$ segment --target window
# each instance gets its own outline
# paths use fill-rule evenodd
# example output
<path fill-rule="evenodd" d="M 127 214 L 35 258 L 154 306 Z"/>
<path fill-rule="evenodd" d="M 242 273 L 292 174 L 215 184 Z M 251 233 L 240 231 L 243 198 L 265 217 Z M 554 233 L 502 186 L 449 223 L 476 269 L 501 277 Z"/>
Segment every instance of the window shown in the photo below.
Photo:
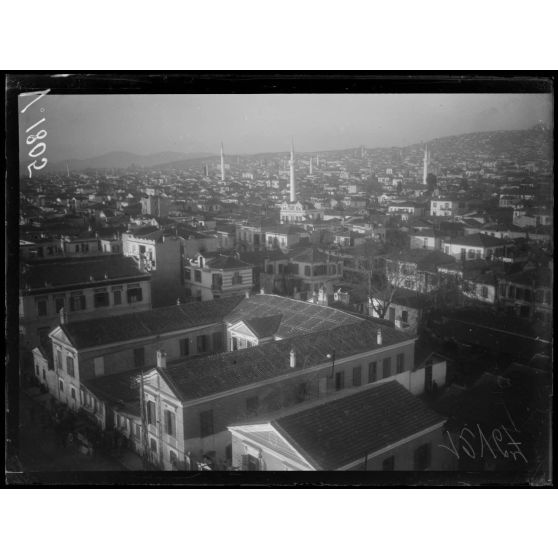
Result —
<path fill-rule="evenodd" d="M 345 372 L 341 371 L 335 374 L 335 387 L 336 391 L 342 390 L 344 387 L 344 373 Z"/>
<path fill-rule="evenodd" d="M 202 353 L 207 352 L 208 348 L 208 336 L 206 335 L 200 335 L 198 336 L 197 337 L 197 351 L 198 353 Z"/>
<path fill-rule="evenodd" d="M 391 374 L 391 356 L 387 358 L 383 359 L 383 378 L 388 378 Z"/>
<path fill-rule="evenodd" d="M 362 370 L 361 366 L 358 366 L 353 368 L 353 386 L 360 386 L 362 382 Z"/>
<path fill-rule="evenodd" d="M 72 356 L 67 356 L 66 360 L 67 368 L 67 372 L 69 376 L 73 377 L 75 376 L 74 365 L 74 360 Z"/>
<path fill-rule="evenodd" d="M 114 291 L 113 296 L 113 304 L 116 305 L 121 305 L 122 303 L 122 293 L 119 289 L 118 291 Z"/>
<path fill-rule="evenodd" d="M 150 438 L 150 448 L 152 452 L 156 453 L 157 451 L 157 443 L 155 439 L 154 438 Z"/>
<path fill-rule="evenodd" d="M 144 347 L 140 347 L 133 350 L 134 362 L 134 367 L 138 368 L 139 367 L 144 366 L 145 362 L 145 349 Z"/>
<path fill-rule="evenodd" d="M 60 378 L 59 381 L 59 391 L 62 392 L 64 391 L 64 384 L 62 380 Z"/>
<path fill-rule="evenodd" d="M 431 460 L 431 449 L 430 444 L 423 444 L 416 449 L 414 453 L 414 470 L 420 470 L 418 471 L 426 470 L 430 466 Z"/>
<path fill-rule="evenodd" d="M 76 392 L 74 387 L 71 387 L 71 395 L 72 399 L 76 400 Z"/>
<path fill-rule="evenodd" d="M 70 296 L 70 311 L 80 311 L 86 309 L 86 296 L 81 293 L 72 293 Z"/>
<path fill-rule="evenodd" d="M 65 299 L 62 297 L 56 297 L 55 300 L 55 310 L 57 314 L 59 313 L 62 308 L 64 308 L 65 304 Z"/>
<path fill-rule="evenodd" d="M 109 296 L 108 292 L 104 291 L 105 292 L 100 292 L 96 291 L 94 295 L 94 307 L 96 308 L 108 306 L 110 305 Z"/>
<path fill-rule="evenodd" d="M 165 433 L 170 436 L 176 436 L 176 421 L 175 414 L 169 410 L 164 410 L 164 417 Z"/>
<path fill-rule="evenodd" d="M 94 370 L 95 376 L 100 376 L 104 375 L 104 358 L 105 357 L 102 356 L 94 358 Z"/>
<path fill-rule="evenodd" d="M 401 319 L 402 323 L 407 324 L 408 322 L 408 311 L 404 310 L 403 310 L 401 315 Z"/>
<path fill-rule="evenodd" d="M 370 362 L 368 366 L 368 382 L 371 383 L 376 381 L 377 379 L 377 362 Z"/>
<path fill-rule="evenodd" d="M 47 300 L 45 299 L 41 299 L 37 300 L 37 312 L 38 316 L 46 316 L 47 314 Z"/>
<path fill-rule="evenodd" d="M 136 424 L 135 427 L 135 437 L 138 439 L 142 438 L 141 437 L 141 428 L 140 424 Z"/>
<path fill-rule="evenodd" d="M 237 271 L 233 273 L 232 282 L 233 285 L 242 284 L 242 275 Z"/>
<path fill-rule="evenodd" d="M 127 291 L 127 299 L 128 303 L 133 303 L 142 301 L 143 297 L 142 290 L 141 286 L 137 285 L 129 285 Z"/>
<path fill-rule="evenodd" d="M 304 268 L 304 275 L 307 276 L 311 276 L 311 266 L 306 265 Z"/>
<path fill-rule="evenodd" d="M 256 396 L 246 399 L 246 410 L 248 414 L 257 414 L 259 407 L 259 400 L 257 396 Z"/>
<path fill-rule="evenodd" d="M 156 425 L 156 410 L 155 403 L 152 401 L 147 401 L 146 408 L 147 421 L 149 425 Z"/>
<path fill-rule="evenodd" d="M 212 334 L 213 348 L 213 352 L 215 353 L 222 352 L 224 343 L 223 340 L 223 335 L 219 332 L 215 332 Z"/>
<path fill-rule="evenodd" d="M 213 414 L 213 410 L 209 410 L 200 413 L 200 437 L 204 437 L 212 435 L 214 433 Z"/>
<path fill-rule="evenodd" d="M 212 289 L 216 290 L 220 290 L 222 289 L 223 279 L 221 274 L 212 274 Z"/>
<path fill-rule="evenodd" d="M 169 458 L 170 462 L 172 465 L 176 465 L 178 462 L 177 455 L 174 451 L 170 450 L 169 453 Z"/>
<path fill-rule="evenodd" d="M 202 281 L 201 274 L 201 270 L 195 270 L 194 274 L 194 278 L 195 282 L 201 283 Z"/>
<path fill-rule="evenodd" d="M 179 340 L 180 348 L 180 355 L 183 356 L 188 356 L 189 354 L 189 338 L 184 338 L 186 339 Z"/>
<path fill-rule="evenodd" d="M 185 274 L 185 280 L 190 281 L 191 279 L 191 269 L 189 268 L 185 268 L 184 272 Z"/>
<path fill-rule="evenodd" d="M 60 371 L 63 367 L 62 352 L 60 348 L 56 348 L 56 359 L 57 367 Z"/>
<path fill-rule="evenodd" d="M 382 470 L 385 471 L 394 471 L 395 459 L 394 455 L 389 457 L 383 460 L 382 465 Z"/>
<path fill-rule="evenodd" d="M 488 287 L 486 286 L 482 286 L 481 289 L 481 294 L 482 298 L 488 298 Z"/>
<path fill-rule="evenodd" d="M 401 353 L 397 355 L 396 360 L 396 373 L 399 374 L 403 372 L 404 368 L 404 353 Z"/>

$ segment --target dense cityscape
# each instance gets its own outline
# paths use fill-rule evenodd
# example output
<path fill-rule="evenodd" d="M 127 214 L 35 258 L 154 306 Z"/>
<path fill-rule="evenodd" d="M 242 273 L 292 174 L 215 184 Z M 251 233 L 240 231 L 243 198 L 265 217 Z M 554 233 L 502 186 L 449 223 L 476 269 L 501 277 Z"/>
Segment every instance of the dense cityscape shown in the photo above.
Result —
<path fill-rule="evenodd" d="M 21 392 L 21 470 L 310 471 L 541 471 L 549 468 L 553 268 L 553 132 L 542 123 L 525 130 L 468 133 L 400 147 L 370 148 L 364 145 L 338 151 L 298 152 L 296 138 L 286 138 L 284 152 L 236 155 L 217 139 L 214 153 L 161 153 L 148 157 L 118 151 L 92 159 L 59 161 L 29 178 L 24 165 L 20 181 L 19 234 L 19 313 Z"/>

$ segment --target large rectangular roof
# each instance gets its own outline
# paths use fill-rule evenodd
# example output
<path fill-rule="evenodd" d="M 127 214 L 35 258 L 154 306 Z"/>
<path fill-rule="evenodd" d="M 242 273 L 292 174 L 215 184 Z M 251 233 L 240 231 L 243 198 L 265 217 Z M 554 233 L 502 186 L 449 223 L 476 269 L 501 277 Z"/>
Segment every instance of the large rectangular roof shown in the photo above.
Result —
<path fill-rule="evenodd" d="M 382 330 L 382 347 L 415 339 L 406 333 L 369 321 L 362 321 L 327 330 L 303 335 L 242 350 L 218 354 L 202 358 L 177 361 L 168 365 L 162 373 L 183 401 L 192 400 L 247 386 L 251 384 L 275 378 L 318 365 L 328 365 L 332 362 L 328 355 L 335 351 L 336 361 L 379 348 L 377 341 L 377 331 Z M 295 350 L 296 360 L 295 368 L 290 367 L 290 350 Z"/>
<path fill-rule="evenodd" d="M 195 302 L 122 315 L 68 323 L 62 325 L 61 327 L 76 349 L 85 349 L 115 343 L 120 343 L 210 324 L 223 322 L 224 318 L 244 297 L 235 296 L 204 302 Z"/>

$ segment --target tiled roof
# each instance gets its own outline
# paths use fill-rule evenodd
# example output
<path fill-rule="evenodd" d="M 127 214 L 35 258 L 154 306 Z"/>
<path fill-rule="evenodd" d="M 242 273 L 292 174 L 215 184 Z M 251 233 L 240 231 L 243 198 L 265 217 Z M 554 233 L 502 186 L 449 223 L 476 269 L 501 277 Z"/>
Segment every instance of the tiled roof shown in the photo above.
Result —
<path fill-rule="evenodd" d="M 397 261 L 405 263 L 416 263 L 418 270 L 425 271 L 436 271 L 438 266 L 445 265 L 455 262 L 455 258 L 451 256 L 438 251 L 418 249 L 411 249 L 409 250 L 403 250 L 399 252 L 393 252 L 385 256 L 385 260 Z"/>
<path fill-rule="evenodd" d="M 270 337 L 276 333 L 282 320 L 282 315 L 280 314 L 273 316 L 257 317 L 244 320 L 244 322 L 256 335 L 259 339 Z"/>
<path fill-rule="evenodd" d="M 241 350 L 213 355 L 203 358 L 178 361 L 168 365 L 162 374 L 177 391 L 182 400 L 186 401 L 217 394 L 280 376 L 317 365 L 328 365 L 331 361 L 327 356 L 334 349 L 338 360 L 378 348 L 376 335 L 379 328 L 382 332 L 382 347 L 414 339 L 403 332 L 368 321 L 358 323 L 346 325 L 328 330 L 296 337 Z M 296 352 L 297 362 L 294 371 L 289 365 L 291 348 Z"/>
<path fill-rule="evenodd" d="M 299 411 L 295 409 L 270 422 L 300 453 L 320 470 L 335 470 L 407 438 L 444 421 L 443 417 L 430 409 L 418 398 L 414 396 L 396 381 L 389 381 L 334 400 L 323 400 L 309 408 Z"/>
<path fill-rule="evenodd" d="M 479 233 L 474 233 L 476 234 L 467 235 L 454 238 L 451 240 L 451 244 L 468 246 L 477 247 L 486 247 L 501 246 L 509 242 L 504 239 L 501 239 L 493 237 L 492 236 Z"/>
<path fill-rule="evenodd" d="M 283 338 L 334 328 L 341 325 L 353 323 L 358 323 L 361 319 L 340 310 L 275 295 L 256 295 L 247 299 L 243 299 L 225 319 L 230 324 L 243 320 L 281 315 L 283 316 L 276 334 Z"/>
<path fill-rule="evenodd" d="M 158 335 L 213 323 L 222 323 L 225 317 L 244 297 L 235 296 L 204 302 L 195 302 L 122 315 L 68 323 L 61 326 L 64 332 L 68 337 L 76 349 L 84 349 L 114 343 L 122 343 L 136 339 Z"/>
<path fill-rule="evenodd" d="M 228 269 L 239 269 L 249 267 L 252 265 L 241 260 L 231 256 L 220 255 L 214 258 L 206 260 L 205 267 L 212 269 L 217 269 L 221 270 Z"/>
<path fill-rule="evenodd" d="M 326 262 L 330 259 L 326 254 L 320 251 L 314 247 L 305 247 L 300 250 L 294 251 L 291 257 L 292 261 L 296 262 L 311 263 L 317 263 Z"/>
<path fill-rule="evenodd" d="M 139 271 L 133 259 L 122 256 L 102 256 L 90 258 L 66 258 L 26 264 L 22 269 L 20 284 L 22 288 L 41 289 L 51 287 L 66 286 L 90 282 L 92 276 L 94 281 L 100 281 L 131 277 L 144 276 L 147 280 L 151 275 Z"/>

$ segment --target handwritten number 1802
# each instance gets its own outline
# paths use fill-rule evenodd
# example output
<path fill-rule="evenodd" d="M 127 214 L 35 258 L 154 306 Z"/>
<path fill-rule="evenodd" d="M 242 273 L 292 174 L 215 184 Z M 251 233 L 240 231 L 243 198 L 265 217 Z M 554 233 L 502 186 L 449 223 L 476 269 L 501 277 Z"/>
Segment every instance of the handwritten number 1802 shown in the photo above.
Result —
<path fill-rule="evenodd" d="M 46 150 L 46 143 L 41 141 L 36 144 L 37 140 L 42 140 L 47 137 L 47 132 L 45 129 L 41 129 L 35 134 L 29 134 L 26 139 L 26 145 L 33 145 L 28 154 L 34 161 L 28 165 L 29 178 L 32 178 L 32 168 L 39 171 L 47 165 L 48 159 L 43 156 L 39 165 L 37 158 L 43 155 Z M 23 93 L 19 96 L 32 96 L 36 95 L 36 97 L 27 104 L 21 111 L 22 115 L 37 101 L 50 92 L 50 88 L 43 91 Z M 27 134 L 47 119 L 42 118 L 26 130 Z M 41 108 L 41 112 L 45 111 Z"/>

